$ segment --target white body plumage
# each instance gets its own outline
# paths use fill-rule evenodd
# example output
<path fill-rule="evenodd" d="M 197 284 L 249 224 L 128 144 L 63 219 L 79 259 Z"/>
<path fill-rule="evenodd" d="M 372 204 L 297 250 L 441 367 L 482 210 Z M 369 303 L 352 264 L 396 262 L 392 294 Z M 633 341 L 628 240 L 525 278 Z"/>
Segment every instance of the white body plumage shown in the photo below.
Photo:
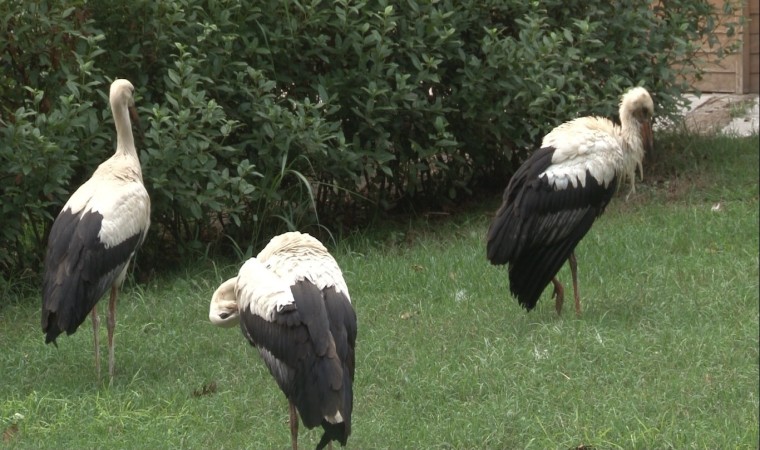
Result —
<path fill-rule="evenodd" d="M 557 127 L 544 137 L 542 147 L 552 147 L 556 149 L 553 154 L 551 160 L 552 165 L 538 176 L 545 176 L 552 187 L 557 190 L 565 189 L 569 186 L 574 188 L 586 186 L 586 178 L 587 174 L 594 177 L 598 183 L 606 187 L 610 184 L 615 177 L 618 170 L 623 167 L 624 159 L 622 146 L 617 138 L 615 128 L 609 120 L 593 117 L 583 117 L 563 124 Z"/>
<path fill-rule="evenodd" d="M 544 137 L 541 148 L 555 148 L 551 159 L 552 165 L 544 173 L 557 189 L 564 189 L 568 183 L 577 188 L 577 182 L 585 187 L 585 176 L 587 172 L 606 188 L 616 175 L 621 182 L 625 178 L 631 182 L 631 191 L 635 193 L 635 172 L 638 167 L 640 178 L 643 178 L 643 161 L 645 149 L 653 147 L 650 120 L 654 104 L 645 88 L 637 87 L 628 91 L 621 100 L 619 115 L 624 126 L 618 126 L 608 119 L 593 116 L 577 118 L 559 125 Z M 644 110 L 650 111 L 649 118 L 640 116 Z"/>

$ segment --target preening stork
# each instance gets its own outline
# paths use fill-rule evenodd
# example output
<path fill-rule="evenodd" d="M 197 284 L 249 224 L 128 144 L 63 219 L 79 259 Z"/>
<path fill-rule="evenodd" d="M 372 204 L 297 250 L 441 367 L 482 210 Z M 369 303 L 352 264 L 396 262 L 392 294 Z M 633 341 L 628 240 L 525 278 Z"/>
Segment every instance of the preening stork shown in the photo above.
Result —
<path fill-rule="evenodd" d="M 508 264 L 510 289 L 523 307 L 530 312 L 548 283 L 553 282 L 556 312 L 560 314 L 565 290 L 555 276 L 565 261 L 569 260 L 574 290 L 576 314 L 581 312 L 574 248 L 589 230 L 597 217 L 602 214 L 622 180 L 629 177 L 633 192 L 636 167 L 640 170 L 645 151 L 651 150 L 653 144 L 651 127 L 654 105 L 649 93 L 641 86 L 629 90 L 622 97 L 619 109 L 621 125 L 617 126 L 612 121 L 597 117 L 583 117 L 561 124 L 544 137 L 542 145 L 513 175 L 503 195 L 503 201 L 490 226 L 487 237 L 487 256 L 491 263 L 497 265 Z"/>
<path fill-rule="evenodd" d="M 216 326 L 229 327 L 239 323 L 243 333 L 250 343 L 257 348 L 267 367 L 288 400 L 292 448 L 297 449 L 298 413 L 307 429 L 321 425 L 324 431 L 317 448 L 323 448 L 334 440 L 345 446 L 351 431 L 351 422 L 357 321 L 346 284 L 337 263 L 320 242 L 308 234 L 291 232 L 274 237 L 258 255 L 244 263 L 237 276 L 226 281 L 213 293 L 208 319 Z"/>
<path fill-rule="evenodd" d="M 117 139 L 116 150 L 113 156 L 98 166 L 90 179 L 78 188 L 66 203 L 54 222 L 49 236 L 44 268 L 41 323 L 46 343 L 56 343 L 56 338 L 64 331 L 70 336 L 91 312 L 94 334 L 95 361 L 97 374 L 100 380 L 99 321 L 96 305 L 100 298 L 110 289 L 107 321 L 109 356 L 109 375 L 112 380 L 114 373 L 114 346 L 115 310 L 118 291 L 126 276 L 128 264 L 143 241 L 149 228 L 150 202 L 148 194 L 143 184 L 141 168 L 134 142 L 129 114 L 130 110 L 134 113 L 133 85 L 128 80 L 116 79 L 110 87 L 110 104 L 115 124 Z"/>

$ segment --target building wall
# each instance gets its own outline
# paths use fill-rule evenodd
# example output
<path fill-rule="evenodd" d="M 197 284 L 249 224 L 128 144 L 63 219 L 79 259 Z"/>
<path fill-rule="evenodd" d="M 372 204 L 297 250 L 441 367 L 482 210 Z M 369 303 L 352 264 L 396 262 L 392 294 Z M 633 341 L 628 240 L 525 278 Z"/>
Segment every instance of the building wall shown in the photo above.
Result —
<path fill-rule="evenodd" d="M 746 83 L 748 92 L 755 93 L 760 93 L 760 1 L 756 0 L 747 0 L 748 4 L 747 8 L 750 22 L 747 27 L 747 33 L 748 40 L 744 40 L 750 44 L 745 46 L 745 70 L 749 78 Z M 746 64 L 750 65 L 746 69 Z"/>
<path fill-rule="evenodd" d="M 756 93 L 760 92 L 760 0 L 743 0 L 743 7 L 736 9 L 734 21 L 738 21 L 740 17 L 744 17 L 745 22 L 743 27 L 736 29 L 736 34 L 730 38 L 726 33 L 726 29 L 722 27 L 718 29 L 716 33 L 721 43 L 727 45 L 738 42 L 739 47 L 734 54 L 725 55 L 722 59 L 718 57 L 715 49 L 711 49 L 705 44 L 698 56 L 704 59 L 705 63 L 704 67 L 705 71 L 702 79 L 694 82 L 694 86 L 704 92 L 749 93 Z M 726 0 L 709 0 L 720 12 Z M 730 16 L 725 20 L 732 20 Z"/>

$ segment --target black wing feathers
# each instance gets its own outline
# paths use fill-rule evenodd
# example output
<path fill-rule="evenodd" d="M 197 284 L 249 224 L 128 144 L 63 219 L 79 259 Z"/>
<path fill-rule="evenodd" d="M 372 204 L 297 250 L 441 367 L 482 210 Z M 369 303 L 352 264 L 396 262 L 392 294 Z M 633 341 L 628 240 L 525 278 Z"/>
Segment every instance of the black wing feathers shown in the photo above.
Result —
<path fill-rule="evenodd" d="M 299 389 L 294 400 L 299 410 L 305 425 L 309 427 L 320 425 L 325 415 L 331 415 L 340 410 L 343 403 L 341 393 L 343 381 L 343 369 L 337 354 L 336 344 L 330 329 L 330 323 L 323 298 L 323 292 L 313 284 L 307 281 L 300 281 L 291 286 L 291 290 L 295 299 L 296 307 L 300 312 L 303 321 L 309 332 L 310 339 L 315 353 L 313 359 L 305 361 L 305 370 L 297 371 L 296 378 L 303 377 L 303 388 Z"/>
<path fill-rule="evenodd" d="M 295 300 L 295 310 L 286 310 L 278 312 L 273 323 L 249 311 L 241 315 L 241 326 L 252 344 L 265 350 L 290 369 L 292 380 L 277 380 L 284 393 L 296 406 L 304 424 L 308 429 L 322 424 L 324 415 L 333 415 L 339 410 L 343 411 L 345 402 L 344 393 L 345 381 L 344 370 L 336 345 L 336 340 L 331 332 L 333 328 L 325 303 L 323 292 L 313 284 L 307 281 L 302 281 L 290 286 Z M 277 379 L 279 371 L 270 366 L 270 371 Z M 339 348 L 343 349 L 345 345 L 341 344 Z M 355 340 L 355 325 L 353 335 Z"/>
<path fill-rule="evenodd" d="M 53 342 L 64 331 L 71 335 L 85 319 L 94 306 L 111 286 L 138 246 L 142 237 L 141 233 L 133 236 L 115 246 L 108 248 L 98 239 L 103 217 L 100 213 L 90 211 L 74 214 L 68 208 L 60 213 L 53 225 L 48 241 L 43 282 L 43 298 L 41 322 L 42 328 L 46 335 L 46 343 Z"/>
<path fill-rule="evenodd" d="M 579 184 L 574 187 L 570 185 L 563 189 L 555 189 L 545 176 L 538 177 L 551 165 L 552 147 L 546 147 L 539 150 L 521 166 L 512 178 L 503 196 L 503 201 L 490 226 L 487 238 L 487 256 L 492 264 L 509 264 L 510 290 L 528 311 L 533 308 L 544 289 L 559 270 L 579 242 L 591 227 L 595 219 L 602 213 L 614 194 L 617 183 L 616 178 L 606 187 L 599 184 L 587 170 L 584 187 Z"/>
<path fill-rule="evenodd" d="M 521 242 L 518 236 L 522 231 L 526 212 L 533 206 L 529 195 L 526 205 L 525 194 L 531 190 L 541 189 L 541 185 L 537 183 L 539 174 L 546 170 L 551 164 L 551 159 L 554 149 L 549 147 L 539 149 L 522 165 L 518 169 L 511 179 L 503 195 L 502 204 L 498 210 L 490 226 L 487 237 L 487 258 L 494 264 L 506 264 L 514 254 L 519 253 Z"/>
<path fill-rule="evenodd" d="M 343 294 L 338 292 L 334 287 L 328 287 L 323 291 L 325 305 L 330 321 L 330 330 L 335 342 L 337 352 L 339 359 L 350 365 L 350 374 L 352 380 L 354 373 L 354 352 L 357 333 L 357 325 L 356 314 L 349 301 Z"/>
<path fill-rule="evenodd" d="M 577 244 L 590 228 L 597 215 L 589 210 L 585 215 L 572 234 L 552 245 L 534 247 L 519 256 L 509 264 L 510 291 L 515 295 L 522 306 L 529 310 L 534 308 L 540 296 L 545 288 L 559 271 Z"/>
<path fill-rule="evenodd" d="M 338 440 L 344 447 L 351 432 L 351 417 L 353 405 L 353 385 L 355 366 L 355 345 L 357 333 L 357 321 L 355 312 L 348 298 L 339 292 L 333 287 L 329 287 L 324 290 L 324 299 L 330 322 L 331 332 L 335 339 L 337 353 L 343 368 L 343 407 L 341 411 L 344 420 L 342 424 L 330 424 L 323 420 L 322 425 L 325 431 L 321 443 L 326 440 Z"/>

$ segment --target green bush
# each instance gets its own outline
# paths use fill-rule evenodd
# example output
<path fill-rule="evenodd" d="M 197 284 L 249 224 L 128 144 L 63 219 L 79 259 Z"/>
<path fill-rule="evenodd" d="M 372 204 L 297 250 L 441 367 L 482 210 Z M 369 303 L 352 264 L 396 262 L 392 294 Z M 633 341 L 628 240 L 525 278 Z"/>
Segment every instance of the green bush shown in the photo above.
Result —
<path fill-rule="evenodd" d="M 151 235 L 146 244 L 147 254 L 166 255 L 166 249 L 201 250 L 209 243 L 230 243 L 246 255 L 272 234 L 291 227 L 317 232 L 355 226 L 396 205 L 434 207 L 458 200 L 485 186 L 503 188 L 509 174 L 552 126 L 581 114 L 616 115 L 618 95 L 630 86 L 642 84 L 653 92 L 659 117 L 672 118 L 687 88 L 683 75 L 700 71 L 695 58 L 698 41 L 713 39 L 718 16 L 706 0 L 612 2 L 604 1 L 483 1 L 393 2 L 373 0 L 239 2 L 234 0 L 141 2 L 80 1 L 77 2 L 0 2 L 3 38 L 0 42 L 0 139 L 2 206 L 0 268 L 5 275 L 25 267 L 36 269 L 43 252 L 47 229 L 68 195 L 113 151 L 113 126 L 107 104 L 108 82 L 120 76 L 134 83 L 142 119 L 137 139 L 146 183 L 153 202 Z"/>
<path fill-rule="evenodd" d="M 53 220 L 68 197 L 70 184 L 80 185 L 108 153 L 104 148 L 112 139 L 100 123 L 105 113 L 97 93 L 107 88 L 94 61 L 104 52 L 98 45 L 104 36 L 93 27 L 93 22 L 75 8 L 64 8 L 56 2 L 2 2 L 0 6 L 0 29 L 4 30 L 0 43 L 0 182 L 2 201 L 0 207 L 0 274 L 2 278 L 28 270 L 34 274 L 42 261 L 48 232 Z"/>

